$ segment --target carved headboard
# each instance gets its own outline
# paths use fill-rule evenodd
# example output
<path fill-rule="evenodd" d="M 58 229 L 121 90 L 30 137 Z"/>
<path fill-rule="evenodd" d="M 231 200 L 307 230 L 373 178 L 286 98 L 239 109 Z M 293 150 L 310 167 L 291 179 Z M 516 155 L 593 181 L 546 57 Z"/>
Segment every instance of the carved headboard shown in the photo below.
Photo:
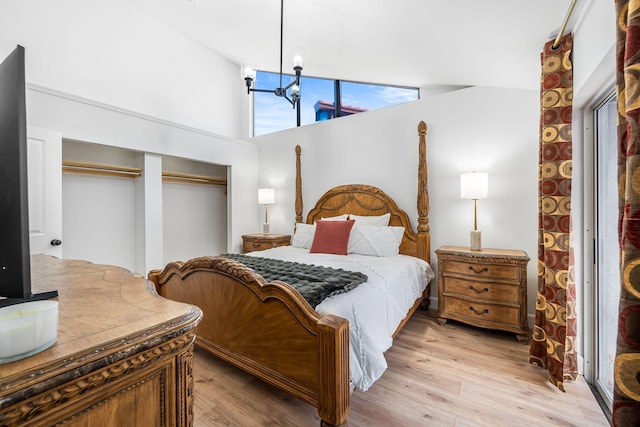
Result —
<path fill-rule="evenodd" d="M 347 213 L 365 216 L 375 216 L 390 213 L 389 225 L 406 227 L 399 253 L 414 256 L 430 262 L 430 233 L 428 221 L 429 201 L 427 182 L 426 147 L 426 124 L 422 121 L 418 124 L 419 144 L 418 190 L 417 201 L 418 215 L 417 232 L 413 231 L 407 213 L 398 207 L 394 200 L 382 190 L 374 186 L 359 184 L 352 184 L 337 186 L 327 191 L 317 202 L 314 208 L 309 211 L 306 222 L 310 224 L 323 217 L 329 217 Z M 296 223 L 302 222 L 302 185 L 300 160 L 301 150 L 299 144 L 296 148 L 296 199 L 295 203 L 296 217 Z"/>

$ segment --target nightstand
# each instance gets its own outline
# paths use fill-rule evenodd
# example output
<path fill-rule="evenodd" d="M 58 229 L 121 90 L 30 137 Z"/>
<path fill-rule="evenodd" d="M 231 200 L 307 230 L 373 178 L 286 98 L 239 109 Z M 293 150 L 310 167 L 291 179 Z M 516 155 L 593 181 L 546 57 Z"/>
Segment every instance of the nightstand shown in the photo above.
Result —
<path fill-rule="evenodd" d="M 259 251 L 282 246 L 286 246 L 290 244 L 291 236 L 282 234 L 269 234 L 255 233 L 257 234 L 242 235 L 243 243 L 243 253 L 255 251 Z"/>
<path fill-rule="evenodd" d="M 519 342 L 525 344 L 529 342 L 529 330 L 527 318 L 527 266 L 529 258 L 526 252 L 519 250 L 495 249 L 485 249 L 474 251 L 467 247 L 451 246 L 442 246 L 435 251 L 438 257 L 438 322 L 443 325 L 450 319 L 485 328 L 502 330 L 516 333 Z"/>

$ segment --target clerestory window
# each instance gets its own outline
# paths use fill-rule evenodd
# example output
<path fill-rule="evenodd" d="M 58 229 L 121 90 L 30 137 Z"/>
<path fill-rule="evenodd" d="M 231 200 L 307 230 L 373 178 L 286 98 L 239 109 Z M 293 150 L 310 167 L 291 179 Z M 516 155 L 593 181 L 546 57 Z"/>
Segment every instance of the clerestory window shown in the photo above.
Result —
<path fill-rule="evenodd" d="M 412 101 L 419 99 L 419 88 L 414 88 L 335 80 L 302 76 L 300 84 L 301 102 L 301 126 L 319 121 L 327 120 Z M 258 136 L 294 127 L 296 126 L 296 111 L 289 103 L 271 93 L 254 92 L 254 135 Z M 261 89 L 272 89 L 278 87 L 280 83 L 280 75 L 276 73 L 257 71 L 254 87 Z M 294 79 L 294 75 L 284 75 L 283 76 L 283 85 Z"/>

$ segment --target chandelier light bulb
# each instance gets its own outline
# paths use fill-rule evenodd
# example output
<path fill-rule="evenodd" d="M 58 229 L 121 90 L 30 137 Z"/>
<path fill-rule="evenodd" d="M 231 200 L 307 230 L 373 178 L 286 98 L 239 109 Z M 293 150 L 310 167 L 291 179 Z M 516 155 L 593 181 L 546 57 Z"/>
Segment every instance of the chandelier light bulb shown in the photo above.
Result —
<path fill-rule="evenodd" d="M 253 80 L 255 79 L 256 73 L 251 67 L 248 66 L 244 68 L 244 78 L 250 78 Z"/>
<path fill-rule="evenodd" d="M 297 55 L 293 57 L 293 68 L 298 67 L 302 68 L 303 66 L 303 60 L 301 56 L 299 55 Z"/>

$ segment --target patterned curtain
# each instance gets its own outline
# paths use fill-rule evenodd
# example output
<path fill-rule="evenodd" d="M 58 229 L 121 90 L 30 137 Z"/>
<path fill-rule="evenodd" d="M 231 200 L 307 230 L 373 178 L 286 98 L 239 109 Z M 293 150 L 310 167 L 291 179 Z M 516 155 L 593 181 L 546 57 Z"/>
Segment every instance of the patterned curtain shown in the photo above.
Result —
<path fill-rule="evenodd" d="M 563 380 L 577 378 L 577 356 L 575 350 L 576 324 L 575 295 L 575 284 L 573 280 L 573 253 L 571 239 L 571 185 L 572 163 L 572 112 L 573 78 L 571 58 L 573 41 L 571 33 L 561 37 L 559 46 L 553 49 L 554 39 L 545 44 L 542 54 L 539 178 L 538 285 L 534 330 L 530 351 L 530 363 L 547 369 L 552 383 L 564 391 Z"/>
<path fill-rule="evenodd" d="M 618 111 L 618 145 L 619 149 L 618 162 L 619 204 L 619 231 L 621 270 L 621 290 L 618 325 L 617 353 L 614 366 L 614 401 L 612 410 L 613 424 L 617 426 L 640 426 L 640 129 L 640 95 L 639 91 L 640 67 L 640 0 L 617 0 L 616 4 L 617 28 L 617 89 Z"/>

